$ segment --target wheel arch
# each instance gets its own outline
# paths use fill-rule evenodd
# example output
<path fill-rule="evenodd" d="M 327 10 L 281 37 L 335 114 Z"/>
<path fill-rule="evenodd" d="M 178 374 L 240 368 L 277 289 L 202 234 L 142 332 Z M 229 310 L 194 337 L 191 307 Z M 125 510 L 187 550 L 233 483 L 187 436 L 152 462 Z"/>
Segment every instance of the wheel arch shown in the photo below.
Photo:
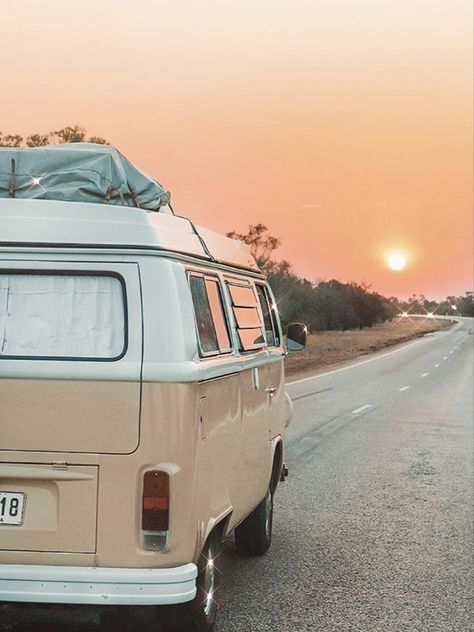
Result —
<path fill-rule="evenodd" d="M 229 528 L 229 524 L 233 511 L 233 507 L 230 506 L 218 515 L 210 518 L 206 523 L 201 523 L 201 527 L 198 534 L 198 540 L 195 553 L 195 559 L 198 559 L 205 544 L 208 539 L 213 532 L 217 531 L 221 539 L 228 535 L 230 533 Z"/>
<path fill-rule="evenodd" d="M 270 489 L 272 494 L 274 494 L 280 480 L 282 470 L 283 466 L 283 441 L 281 435 L 279 435 L 272 440 L 272 468 L 270 480 Z"/>

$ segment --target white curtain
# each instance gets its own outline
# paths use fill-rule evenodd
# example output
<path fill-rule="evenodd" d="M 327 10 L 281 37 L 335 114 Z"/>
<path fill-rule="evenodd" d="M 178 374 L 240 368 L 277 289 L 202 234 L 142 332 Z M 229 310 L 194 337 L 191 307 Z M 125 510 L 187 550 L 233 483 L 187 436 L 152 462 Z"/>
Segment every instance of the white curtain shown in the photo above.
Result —
<path fill-rule="evenodd" d="M 119 280 L 113 276 L 47 275 L 15 274 L 0 274 L 0 355 L 27 356 L 114 358 L 120 355 L 124 347 L 124 300 L 122 286 Z"/>

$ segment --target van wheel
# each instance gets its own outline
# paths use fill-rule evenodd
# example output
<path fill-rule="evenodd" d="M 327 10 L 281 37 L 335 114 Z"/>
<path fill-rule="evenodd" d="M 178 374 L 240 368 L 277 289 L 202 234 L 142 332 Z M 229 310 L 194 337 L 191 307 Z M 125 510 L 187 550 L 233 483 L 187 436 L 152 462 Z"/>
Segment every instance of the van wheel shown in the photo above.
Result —
<path fill-rule="evenodd" d="M 259 556 L 264 554 L 269 548 L 271 544 L 272 534 L 273 510 L 273 495 L 270 488 L 269 488 L 264 499 L 261 502 L 243 522 L 234 531 L 236 545 L 238 550 L 247 554 Z"/>
<path fill-rule="evenodd" d="M 214 530 L 210 535 L 202 551 L 198 564 L 198 575 L 196 581 L 197 592 L 195 597 L 192 601 L 178 605 L 135 607 L 132 616 L 131 629 L 143 632 L 213 632 L 218 608 L 219 572 L 216 566 L 216 561 L 221 551 L 221 540 L 219 530 Z"/>
<path fill-rule="evenodd" d="M 196 582 L 197 590 L 196 596 L 193 601 L 183 605 L 181 608 L 180 618 L 184 625 L 183 629 L 187 632 L 211 632 L 214 628 L 218 607 L 219 583 L 219 572 L 216 566 L 218 558 L 222 548 L 220 535 L 219 531 L 215 529 L 210 535 L 202 551 L 198 564 L 198 574 Z"/>

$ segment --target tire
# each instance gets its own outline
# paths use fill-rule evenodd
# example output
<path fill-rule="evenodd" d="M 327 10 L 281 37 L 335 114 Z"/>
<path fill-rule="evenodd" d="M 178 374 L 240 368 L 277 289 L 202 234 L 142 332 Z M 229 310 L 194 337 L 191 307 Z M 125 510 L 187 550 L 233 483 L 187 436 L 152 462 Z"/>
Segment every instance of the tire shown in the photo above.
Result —
<path fill-rule="evenodd" d="M 133 629 L 138 629 L 142 632 L 211 632 L 214 628 L 218 607 L 219 575 L 215 562 L 221 551 L 221 540 L 219 530 L 213 530 L 205 544 L 198 562 L 198 575 L 196 581 L 197 592 L 195 597 L 192 601 L 177 605 L 150 607 L 142 608 L 142 612 L 136 612 L 133 618 L 134 625 Z"/>
<path fill-rule="evenodd" d="M 236 546 L 239 551 L 251 555 L 260 556 L 266 553 L 270 547 L 272 536 L 273 510 L 273 495 L 270 488 L 269 488 L 264 499 L 261 502 L 243 522 L 236 528 L 234 533 Z"/>
<path fill-rule="evenodd" d="M 219 584 L 220 574 L 216 566 L 216 561 L 222 549 L 220 532 L 215 529 L 210 535 L 202 551 L 198 564 L 198 574 L 196 582 L 197 590 L 196 596 L 193 601 L 183 605 L 180 609 L 179 619 L 183 626 L 181 629 L 187 632 L 213 632 L 218 609 Z"/>

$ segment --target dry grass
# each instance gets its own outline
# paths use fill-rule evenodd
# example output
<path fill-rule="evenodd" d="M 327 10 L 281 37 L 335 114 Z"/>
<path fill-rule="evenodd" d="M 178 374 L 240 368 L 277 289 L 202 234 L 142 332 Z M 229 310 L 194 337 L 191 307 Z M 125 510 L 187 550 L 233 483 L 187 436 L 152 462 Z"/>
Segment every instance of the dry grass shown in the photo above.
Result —
<path fill-rule="evenodd" d="M 427 320 L 415 319 L 411 321 L 407 319 L 399 319 L 390 323 L 379 324 L 369 329 L 344 331 L 331 331 L 319 332 L 308 337 L 307 347 L 302 351 L 290 353 L 285 362 L 285 373 L 294 377 L 297 374 L 302 376 L 306 373 L 314 372 L 318 369 L 346 362 L 358 357 L 364 355 L 443 329 L 451 327 L 454 323 L 444 320 Z"/>

